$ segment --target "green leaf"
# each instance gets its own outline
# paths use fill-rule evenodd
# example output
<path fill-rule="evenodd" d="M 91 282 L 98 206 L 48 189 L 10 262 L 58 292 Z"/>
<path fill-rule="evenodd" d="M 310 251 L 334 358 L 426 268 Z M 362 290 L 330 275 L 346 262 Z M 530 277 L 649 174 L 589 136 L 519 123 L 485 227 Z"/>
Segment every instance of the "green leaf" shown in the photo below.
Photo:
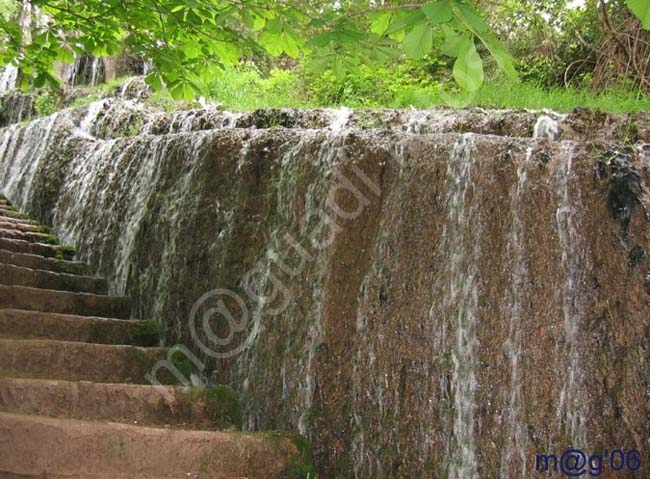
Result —
<path fill-rule="evenodd" d="M 268 53 L 274 56 L 278 56 L 282 54 L 283 50 L 281 42 L 282 42 L 282 34 L 278 33 L 268 30 L 266 30 L 260 34 L 259 39 L 259 43 L 266 49 Z"/>
<path fill-rule="evenodd" d="M 385 33 L 388 28 L 393 17 L 392 12 L 380 12 L 372 16 L 370 32 L 382 35 Z"/>
<path fill-rule="evenodd" d="M 59 61 L 70 64 L 74 63 L 74 56 L 71 50 L 70 51 L 67 47 L 63 47 L 59 49 L 58 48 L 57 53 L 56 60 Z"/>
<path fill-rule="evenodd" d="M 518 74 L 514 65 L 514 59 L 510 54 L 492 34 L 488 32 L 480 34 L 479 38 L 489 51 L 492 56 L 496 61 L 501 69 L 510 80 L 518 81 Z"/>
<path fill-rule="evenodd" d="M 451 8 L 448 2 L 444 0 L 439 0 L 439 1 L 423 5 L 421 9 L 430 21 L 432 25 L 442 24 L 451 21 L 453 17 L 453 13 Z"/>
<path fill-rule="evenodd" d="M 402 44 L 404 50 L 409 57 L 413 59 L 421 59 L 429 52 L 430 52 L 433 45 L 433 32 L 431 28 L 427 23 L 422 23 L 424 24 L 417 25 L 405 38 Z"/>
<path fill-rule="evenodd" d="M 212 44 L 213 52 L 217 54 L 219 58 L 222 63 L 227 65 L 236 63 L 240 60 L 241 52 L 237 46 L 234 42 L 222 41 L 224 42 L 215 42 Z"/>
<path fill-rule="evenodd" d="M 454 10 L 454 12 L 459 19 L 471 30 L 477 32 L 485 32 L 489 30 L 489 27 L 485 21 L 471 8 L 465 5 L 461 4 L 457 4 Z"/>
<path fill-rule="evenodd" d="M 254 31 L 258 31 L 264 28 L 266 24 L 266 20 L 264 17 L 260 16 L 254 15 L 253 26 Z"/>
<path fill-rule="evenodd" d="M 183 99 L 189 101 L 195 98 L 195 91 L 189 82 L 184 79 L 181 81 L 179 81 L 170 85 L 170 92 L 173 98 L 177 100 Z"/>
<path fill-rule="evenodd" d="M 421 10 L 416 10 L 405 15 L 398 17 L 398 19 L 390 25 L 384 33 L 385 35 L 389 35 L 396 32 L 406 29 L 418 23 L 424 19 L 424 15 Z"/>
<path fill-rule="evenodd" d="M 372 45 L 368 53 L 370 59 L 377 62 L 382 63 L 387 61 L 393 59 L 399 58 L 401 54 L 400 50 L 389 44 L 382 45 Z"/>
<path fill-rule="evenodd" d="M 327 56 L 317 57 L 313 58 L 308 65 L 310 70 L 315 73 L 322 73 L 328 69 L 333 60 L 333 55 L 325 55 Z"/>
<path fill-rule="evenodd" d="M 458 57 L 460 53 L 460 48 L 464 43 L 467 38 L 469 38 L 469 34 L 462 34 L 455 31 L 450 28 L 447 28 L 443 30 L 445 34 L 445 39 L 443 43 L 440 48 L 441 54 L 454 58 Z"/>
<path fill-rule="evenodd" d="M 626 0 L 627 5 L 630 10 L 638 17 L 641 22 L 644 29 L 650 30 L 650 1 L 646 0 Z"/>
<path fill-rule="evenodd" d="M 301 41 L 300 37 L 293 35 L 288 32 L 284 32 L 282 36 L 283 38 L 283 50 L 289 57 L 293 58 L 297 58 L 300 53 Z"/>
<path fill-rule="evenodd" d="M 145 82 L 149 85 L 155 90 L 157 91 L 161 90 L 163 86 L 162 79 L 158 71 L 153 70 L 155 71 L 150 72 L 145 78 Z"/>
<path fill-rule="evenodd" d="M 477 91 L 482 85 L 484 80 L 483 63 L 476 49 L 474 42 L 472 38 L 466 38 L 460 48 L 460 52 L 453 68 L 453 76 L 456 81 L 463 90 L 472 91 Z"/>
<path fill-rule="evenodd" d="M 333 32 L 329 31 L 318 34 L 310 40 L 309 44 L 319 47 L 323 47 L 327 45 L 332 41 L 335 40 L 336 36 Z"/>
<path fill-rule="evenodd" d="M 267 21 L 266 26 L 266 32 L 276 33 L 280 33 L 281 32 L 283 28 L 283 24 L 280 18 L 274 18 Z"/>

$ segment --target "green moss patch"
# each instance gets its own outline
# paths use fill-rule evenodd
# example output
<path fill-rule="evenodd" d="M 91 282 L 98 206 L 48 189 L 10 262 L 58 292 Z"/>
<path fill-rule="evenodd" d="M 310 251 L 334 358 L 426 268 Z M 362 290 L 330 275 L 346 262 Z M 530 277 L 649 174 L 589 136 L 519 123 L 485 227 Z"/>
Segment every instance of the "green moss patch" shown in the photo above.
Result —
<path fill-rule="evenodd" d="M 242 426 L 242 416 L 238 396 L 236 391 L 232 387 L 224 385 L 217 385 L 206 389 L 205 396 L 209 403 L 212 418 L 218 428 L 225 428 L 230 426 L 234 426 L 241 430 Z"/>
<path fill-rule="evenodd" d="M 147 320 L 140 323 L 138 323 L 132 336 L 131 340 L 134 344 L 142 346 L 157 346 L 160 338 L 160 329 L 158 323 L 153 320 Z"/>

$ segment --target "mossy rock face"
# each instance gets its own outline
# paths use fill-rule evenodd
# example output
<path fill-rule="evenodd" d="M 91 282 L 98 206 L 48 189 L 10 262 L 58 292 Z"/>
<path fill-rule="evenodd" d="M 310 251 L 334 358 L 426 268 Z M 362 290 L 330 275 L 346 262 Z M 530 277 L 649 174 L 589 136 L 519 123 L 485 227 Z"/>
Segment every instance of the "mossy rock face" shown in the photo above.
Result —
<path fill-rule="evenodd" d="M 133 335 L 132 340 L 133 344 L 145 346 L 154 346 L 158 345 L 160 336 L 160 329 L 158 323 L 153 320 L 147 320 L 138 325 Z"/>
<path fill-rule="evenodd" d="M 276 437 L 279 439 L 289 439 L 297 449 L 298 453 L 298 457 L 288 465 L 286 477 L 290 479 L 314 479 L 317 477 L 315 467 L 313 463 L 313 454 L 311 445 L 307 438 L 299 434 L 290 433 L 283 431 L 265 431 L 257 434 L 262 434 L 268 437 Z"/>
<path fill-rule="evenodd" d="M 54 245 L 60 245 L 60 240 L 57 236 L 49 234 L 43 241 L 45 244 Z"/>
<path fill-rule="evenodd" d="M 57 251 L 56 258 L 62 260 L 73 260 L 76 253 L 76 251 L 74 247 L 70 246 L 63 246 Z"/>
<path fill-rule="evenodd" d="M 237 392 L 232 387 L 224 385 L 219 385 L 210 387 L 205 390 L 205 397 L 209 401 L 212 418 L 217 428 L 226 428 L 234 426 L 241 431 L 242 425 L 242 415 Z"/>
<path fill-rule="evenodd" d="M 291 464 L 289 468 L 289 477 L 299 478 L 303 479 L 307 478 L 311 479 L 316 477 L 315 468 L 313 462 L 313 454 L 311 446 L 308 440 L 303 435 L 293 434 L 289 437 L 298 449 L 301 460 Z"/>
<path fill-rule="evenodd" d="M 171 357 L 171 362 L 176 369 L 182 376 L 188 380 L 193 372 L 193 368 L 192 363 L 186 355 L 179 351 L 175 351 Z"/>

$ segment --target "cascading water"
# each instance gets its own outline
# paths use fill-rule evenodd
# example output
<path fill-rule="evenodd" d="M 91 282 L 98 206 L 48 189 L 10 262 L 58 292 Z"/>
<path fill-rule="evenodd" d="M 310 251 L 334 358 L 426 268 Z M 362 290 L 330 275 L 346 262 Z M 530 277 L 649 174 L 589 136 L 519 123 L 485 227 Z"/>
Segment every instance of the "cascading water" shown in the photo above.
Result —
<path fill-rule="evenodd" d="M 19 204 L 26 204 L 33 192 L 34 177 L 40 163 L 46 156 L 48 150 L 51 146 L 50 142 L 54 127 L 59 116 L 55 114 L 49 117 L 39 119 L 23 127 L 13 125 L 1 131 L 0 136 L 0 156 L 3 160 L 0 166 L 0 177 L 3 184 L 3 190 L 12 195 Z"/>
<path fill-rule="evenodd" d="M 200 352 L 188 331 L 189 312 L 204 293 L 221 287 L 240 293 L 252 317 L 243 338 L 249 342 L 239 355 L 216 361 L 207 380 L 231 384 L 239 391 L 246 429 L 288 428 L 310 437 L 322 477 L 430 478 L 461 479 L 529 477 L 536 454 L 560 445 L 630 448 L 643 433 L 646 419 L 633 379 L 646 373 L 646 258 L 634 267 L 627 245 L 650 252 L 641 196 L 626 229 L 626 241 L 617 241 L 621 228 L 608 207 L 614 193 L 607 162 L 600 164 L 586 144 L 594 137 L 613 142 L 611 123 L 574 129 L 577 117 L 534 112 L 293 110 L 287 109 L 232 113 L 214 107 L 167 113 L 133 100 L 134 80 L 122 96 L 0 130 L 0 191 L 35 217 L 51 222 L 55 232 L 115 286 L 111 293 L 125 293 L 135 298 L 134 316 L 159 319 L 168 344 L 181 343 Z M 367 196 L 367 202 L 339 186 L 335 196 L 344 212 L 364 207 L 358 218 L 339 217 L 330 246 L 318 250 L 309 236 L 324 218 L 306 213 L 325 208 L 344 171 Z M 601 360 L 625 369 L 625 387 L 596 380 L 585 392 L 585 376 L 600 369 Z M 646 186 L 650 158 L 630 158 L 638 181 Z M 609 345 L 609 333 L 623 324 L 630 344 Z M 598 320 L 605 332 L 583 335 Z M 618 309 L 601 309 L 611 299 Z M 589 349 L 578 346 L 594 337 Z M 262 299 L 246 294 L 246 285 Z M 276 291 L 275 301 L 262 301 Z M 606 406 L 594 417 L 596 405 Z"/>
<path fill-rule="evenodd" d="M 442 300 L 443 311 L 455 332 L 452 360 L 451 386 L 454 397 L 453 443 L 450 454 L 450 479 L 478 479 L 477 451 L 475 442 L 476 408 L 475 392 L 477 387 L 476 369 L 477 365 L 477 338 L 476 333 L 478 300 L 477 269 L 480 252 L 478 237 L 481 231 L 472 231 L 472 226 L 476 227 L 476 185 L 472 178 L 474 156 L 472 135 L 464 136 L 454 147 L 447 166 L 448 193 L 446 202 L 448 210 L 443 240 L 450 249 L 444 248 L 450 255 L 448 259 L 447 293 Z"/>
<path fill-rule="evenodd" d="M 75 55 L 73 64 L 67 65 L 63 80 L 65 84 L 72 87 L 82 85 L 95 86 L 101 83 L 105 80 L 105 68 L 103 59 L 86 55 Z"/>
<path fill-rule="evenodd" d="M 564 162 L 558 170 L 558 176 L 560 200 L 556 213 L 557 228 L 561 246 L 561 261 L 565 271 L 565 278 L 561 296 L 564 328 L 564 340 L 560 346 L 562 350 L 562 362 L 558 369 L 562 378 L 562 383 L 557 410 L 558 419 L 570 443 L 576 447 L 587 447 L 584 399 L 578 345 L 581 324 L 584 320 L 585 311 L 582 302 L 583 274 L 582 245 L 576 211 L 580 208 L 580 192 L 575 188 L 573 167 L 574 157 L 574 147 L 570 144 L 565 144 L 562 149 Z"/>
<path fill-rule="evenodd" d="M 3 95 L 17 87 L 18 68 L 12 65 L 6 65 L 2 70 L 0 74 L 0 95 Z"/>

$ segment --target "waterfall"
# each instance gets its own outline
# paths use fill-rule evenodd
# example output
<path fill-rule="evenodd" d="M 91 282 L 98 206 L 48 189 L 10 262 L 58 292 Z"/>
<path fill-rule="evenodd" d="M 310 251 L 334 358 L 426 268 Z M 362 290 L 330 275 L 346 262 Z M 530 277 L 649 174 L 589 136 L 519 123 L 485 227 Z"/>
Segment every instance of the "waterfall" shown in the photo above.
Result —
<path fill-rule="evenodd" d="M 86 113 L 86 114 L 80 123 L 78 130 L 83 134 L 90 135 L 93 133 L 92 129 L 95 125 L 97 121 L 98 117 L 102 110 L 106 108 L 109 103 L 109 100 L 100 100 L 102 101 L 97 101 L 90 104 Z"/>
<path fill-rule="evenodd" d="M 477 386 L 477 342 L 476 331 L 478 316 L 478 263 L 480 255 L 479 231 L 472 230 L 478 228 L 476 186 L 472 177 L 474 156 L 474 137 L 467 133 L 454 146 L 447 165 L 447 194 L 446 201 L 447 215 L 441 248 L 444 253 L 442 260 L 446 262 L 443 278 L 446 283 L 441 313 L 454 331 L 452 354 L 451 388 L 453 393 L 453 430 L 449 459 L 449 479 L 479 479 L 475 437 L 476 407 L 475 394 Z"/>
<path fill-rule="evenodd" d="M 3 191 L 14 199 L 18 204 L 25 205 L 30 197 L 34 186 L 34 176 L 40 163 L 46 156 L 47 151 L 51 148 L 50 139 L 59 115 L 55 114 L 49 117 L 39 119 L 30 123 L 24 127 L 13 125 L 0 131 L 0 158 L 4 161 L 0 162 L 0 181 L 3 185 Z"/>
<path fill-rule="evenodd" d="M 536 138 L 545 138 L 553 140 L 558 136 L 559 130 L 559 124 L 557 120 L 552 117 L 548 115 L 544 114 L 539 117 L 535 123 L 533 137 Z"/>
<path fill-rule="evenodd" d="M 205 293 L 223 287 L 240 294 L 250 315 L 241 351 L 225 360 L 216 358 L 202 382 L 231 384 L 239 393 L 245 430 L 285 428 L 305 434 L 312 442 L 322 477 L 429 477 L 456 479 L 529 477 L 536 452 L 562 454 L 558 447 L 596 445 L 628 447 L 645 425 L 643 415 L 631 415 L 638 396 L 623 394 L 616 398 L 629 427 L 623 428 L 612 406 L 615 388 L 632 378 L 647 377 L 648 365 L 643 341 L 647 332 L 646 290 L 648 221 L 640 205 L 630 220 L 627 245 L 617 239 L 621 228 L 607 208 L 614 176 L 594 160 L 591 139 L 614 144 L 616 122 L 625 125 L 629 116 L 613 116 L 586 128 L 577 115 L 565 118 L 549 112 L 281 109 L 231 113 L 214 106 L 167 113 L 136 99 L 141 78 L 114 89 L 112 97 L 0 130 L 0 192 L 32 216 L 46 223 L 112 284 L 111 294 L 127 294 L 134 299 L 133 317 L 159 319 L 167 345 L 179 343 L 201 353 L 189 330 L 191 309 Z M 381 188 L 373 197 L 359 175 L 353 181 L 368 193 L 369 205 L 358 218 L 342 220 L 330 248 L 315 247 L 330 232 L 324 227 L 316 240 L 310 236 L 323 218 L 308 213 L 324 210 L 341 174 L 357 168 Z M 631 150 L 629 164 L 646 192 L 650 159 Z M 621 369 L 621 382 L 607 369 L 612 386 L 596 379 L 586 391 L 586 375 L 602 369 L 600 360 Z M 351 211 L 361 202 L 348 191 L 337 191 L 340 210 Z M 630 251 L 638 245 L 647 253 L 642 266 L 631 267 Z M 589 321 L 598 321 L 604 333 L 585 334 Z M 604 305 L 620 298 L 620 308 L 608 315 Z M 608 337 L 625 320 L 625 336 Z M 594 421 L 595 409 L 605 404 L 603 416 Z M 640 339 L 618 347 L 619 337 Z"/>
<path fill-rule="evenodd" d="M 522 335 L 527 317 L 524 305 L 526 300 L 525 286 L 528 279 L 527 256 L 525 241 L 526 228 L 523 219 L 523 210 L 525 203 L 529 166 L 533 153 L 533 146 L 528 146 L 523 160 L 518 164 L 516 172 L 517 182 L 511 193 L 512 224 L 508 244 L 508 254 L 512 259 L 511 282 L 507 311 L 508 317 L 508 336 L 504 344 L 504 351 L 510 362 L 510 386 L 507 399 L 505 439 L 506 445 L 502 454 L 500 474 L 501 479 L 509 479 L 515 472 L 520 477 L 526 477 L 527 469 L 526 451 L 527 443 L 527 434 L 522 419 L 522 373 L 520 364 L 522 353 Z M 534 127 L 533 140 L 544 139 L 552 140 L 559 134 L 559 122 L 548 115 L 541 115 L 537 120 Z"/>
<path fill-rule="evenodd" d="M 64 79 L 66 84 L 73 87 L 80 85 L 84 85 L 95 86 L 104 81 L 104 64 L 102 59 L 87 55 L 80 55 L 74 54 L 74 64 L 67 66 L 67 73 Z"/>
<path fill-rule="evenodd" d="M 2 70 L 0 74 L 0 95 L 4 95 L 11 90 L 16 88 L 17 85 L 18 69 L 16 66 L 10 64 L 5 66 Z"/>
<path fill-rule="evenodd" d="M 508 337 L 504 345 L 506 356 L 510 361 L 510 387 L 507 402 L 505 435 L 506 439 L 506 445 L 502 454 L 501 465 L 501 479 L 507 479 L 513 476 L 514 471 L 513 462 L 519 461 L 519 471 L 517 477 L 526 477 L 526 431 L 522 423 L 521 378 L 520 362 L 522 351 L 521 337 L 526 319 L 524 306 L 525 298 L 525 286 L 528 276 L 526 261 L 526 249 L 524 241 L 525 227 L 523 220 L 523 209 L 527 184 L 527 170 L 532 154 L 532 147 L 528 147 L 524 160 L 517 165 L 517 183 L 511 194 L 511 207 L 513 218 L 508 246 L 508 253 L 512 259 L 511 287 L 507 311 L 508 315 Z"/>
<path fill-rule="evenodd" d="M 558 380 L 562 386 L 560 391 L 557 412 L 560 423 L 570 444 L 576 447 L 587 447 L 585 416 L 584 389 L 579 361 L 580 324 L 583 322 L 585 311 L 582 303 L 584 279 L 583 275 L 582 252 L 583 248 L 580 236 L 577 213 L 581 203 L 579 190 L 574 187 L 574 145 L 570 143 L 563 143 L 561 159 L 564 163 L 559 167 L 558 175 L 560 202 L 556 211 L 556 220 L 561 249 L 561 263 L 566 271 L 562 293 L 562 307 L 564 331 L 564 340 L 561 346 L 562 362 L 558 366 L 560 375 Z"/>
<path fill-rule="evenodd" d="M 100 58 L 93 57 L 91 61 L 89 85 L 94 86 L 98 85 L 100 82 L 100 75 L 103 64 Z"/>

